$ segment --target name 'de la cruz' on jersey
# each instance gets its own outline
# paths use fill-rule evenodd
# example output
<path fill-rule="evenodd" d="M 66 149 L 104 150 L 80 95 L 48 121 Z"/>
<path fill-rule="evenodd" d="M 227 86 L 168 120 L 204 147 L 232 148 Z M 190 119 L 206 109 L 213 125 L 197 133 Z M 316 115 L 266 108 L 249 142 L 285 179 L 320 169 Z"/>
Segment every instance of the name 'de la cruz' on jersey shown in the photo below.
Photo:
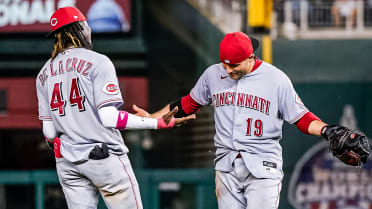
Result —
<path fill-rule="evenodd" d="M 81 75 L 86 76 L 88 75 L 88 71 L 92 68 L 92 63 L 83 59 L 80 59 L 75 57 L 73 58 L 68 58 L 65 60 L 60 60 L 58 66 L 57 70 L 53 68 L 53 63 L 50 63 L 50 76 L 54 76 L 70 72 L 74 72 L 81 73 Z M 46 72 L 47 68 L 44 68 L 42 72 L 38 77 L 43 86 L 45 81 L 48 78 Z"/>
<path fill-rule="evenodd" d="M 112 128 L 105 128 L 102 124 L 98 113 L 98 109 L 105 105 L 121 106 L 123 102 L 114 65 L 108 57 L 102 54 L 83 48 L 73 48 L 64 51 L 56 56 L 54 60 L 48 60 L 42 68 L 37 77 L 37 90 L 39 102 L 39 119 L 44 120 L 53 120 L 57 132 L 61 134 L 61 152 L 62 156 L 71 162 L 80 162 L 88 159 L 88 155 L 95 145 L 101 145 L 103 142 L 107 144 L 111 153 L 120 155 L 128 152 L 128 148 L 125 145 L 119 130 Z"/>

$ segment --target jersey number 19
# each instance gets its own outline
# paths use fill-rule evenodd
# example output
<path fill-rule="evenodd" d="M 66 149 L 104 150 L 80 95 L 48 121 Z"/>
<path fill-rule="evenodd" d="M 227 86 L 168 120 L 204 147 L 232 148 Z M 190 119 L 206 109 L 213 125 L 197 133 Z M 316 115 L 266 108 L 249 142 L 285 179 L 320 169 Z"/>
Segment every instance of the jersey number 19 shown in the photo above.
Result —
<path fill-rule="evenodd" d="M 252 128 L 253 125 L 255 129 L 254 128 L 253 134 L 258 137 L 261 137 L 262 135 L 263 124 L 261 120 L 258 119 L 253 122 L 253 119 L 252 118 L 248 118 L 247 121 L 247 129 L 246 134 L 247 136 L 251 136 Z"/>

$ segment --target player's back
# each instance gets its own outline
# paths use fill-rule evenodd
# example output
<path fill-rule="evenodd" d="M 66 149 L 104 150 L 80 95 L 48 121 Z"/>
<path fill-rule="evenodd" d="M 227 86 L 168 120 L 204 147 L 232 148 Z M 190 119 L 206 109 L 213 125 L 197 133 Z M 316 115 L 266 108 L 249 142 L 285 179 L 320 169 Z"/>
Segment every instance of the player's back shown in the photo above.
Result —
<path fill-rule="evenodd" d="M 95 145 L 104 142 L 108 144 L 112 150 L 121 150 L 120 153 L 127 152 L 127 148 L 123 144 L 120 132 L 118 130 L 105 128 L 100 121 L 98 113 L 98 109 L 103 105 L 111 104 L 116 105 L 122 105 L 122 100 L 114 67 L 112 63 L 106 56 L 84 48 L 72 48 L 60 53 L 52 60 L 48 60 L 42 69 L 38 76 L 38 91 L 41 91 L 45 98 L 49 111 L 38 117 L 51 117 L 54 123 L 55 128 L 61 135 L 61 153 L 71 161 L 79 161 L 87 158 L 89 152 Z"/>

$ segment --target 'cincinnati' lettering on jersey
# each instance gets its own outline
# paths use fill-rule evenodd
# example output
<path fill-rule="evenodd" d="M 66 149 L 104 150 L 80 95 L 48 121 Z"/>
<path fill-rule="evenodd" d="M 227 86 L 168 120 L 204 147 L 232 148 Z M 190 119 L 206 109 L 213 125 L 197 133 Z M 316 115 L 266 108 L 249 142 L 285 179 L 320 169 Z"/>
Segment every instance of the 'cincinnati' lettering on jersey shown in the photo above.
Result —
<path fill-rule="evenodd" d="M 243 107 L 253 109 L 269 115 L 270 109 L 270 101 L 266 99 L 250 94 L 241 93 L 233 92 L 222 92 L 213 95 L 213 104 L 214 102 L 216 108 L 218 107 L 230 105 L 235 106 Z"/>

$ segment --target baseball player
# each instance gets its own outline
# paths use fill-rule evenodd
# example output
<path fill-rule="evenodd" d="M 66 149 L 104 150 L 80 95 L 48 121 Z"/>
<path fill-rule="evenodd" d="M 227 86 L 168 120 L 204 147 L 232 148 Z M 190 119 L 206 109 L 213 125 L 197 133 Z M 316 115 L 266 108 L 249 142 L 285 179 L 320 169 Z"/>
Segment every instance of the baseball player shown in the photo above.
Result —
<path fill-rule="evenodd" d="M 110 59 L 104 55 L 92 51 L 91 32 L 85 17 L 76 7 L 63 7 L 54 12 L 50 19 L 51 33 L 47 36 L 55 39 L 51 57 L 42 68 L 36 79 L 36 83 L 39 111 L 39 118 L 43 124 L 43 133 L 48 141 L 54 144 L 54 148 L 58 177 L 67 201 L 68 208 L 78 209 L 97 208 L 98 198 L 98 193 L 101 194 L 108 208 L 113 209 L 143 209 L 138 185 L 127 155 L 128 149 L 125 145 L 119 130 L 128 129 L 154 129 L 169 128 L 195 117 L 172 118 L 179 108 L 173 109 L 158 119 L 140 117 L 117 109 L 123 102 L 114 66 Z"/>
<path fill-rule="evenodd" d="M 216 173 L 216 193 L 219 209 L 273 209 L 278 207 L 283 175 L 282 166 L 282 149 L 279 141 L 282 136 L 282 126 L 284 120 L 297 126 L 303 133 L 318 136 L 322 135 L 326 138 L 331 135 L 338 139 L 343 137 L 346 128 L 334 125 L 330 127 L 307 109 L 296 92 L 289 78 L 279 69 L 257 58 L 254 53 L 259 44 L 258 40 L 241 32 L 234 32 L 225 35 L 220 44 L 220 57 L 221 63 L 213 65 L 206 69 L 189 94 L 169 104 L 159 111 L 149 116 L 157 118 L 176 106 L 180 109 L 175 116 L 184 116 L 195 113 L 204 105 L 213 105 L 216 132 L 214 138 L 216 149 L 215 167 Z M 362 159 L 356 155 L 349 156 L 345 154 L 346 161 L 360 165 L 366 161 L 368 153 Z M 149 114 L 142 109 L 135 106 L 135 111 L 144 116 Z"/>

